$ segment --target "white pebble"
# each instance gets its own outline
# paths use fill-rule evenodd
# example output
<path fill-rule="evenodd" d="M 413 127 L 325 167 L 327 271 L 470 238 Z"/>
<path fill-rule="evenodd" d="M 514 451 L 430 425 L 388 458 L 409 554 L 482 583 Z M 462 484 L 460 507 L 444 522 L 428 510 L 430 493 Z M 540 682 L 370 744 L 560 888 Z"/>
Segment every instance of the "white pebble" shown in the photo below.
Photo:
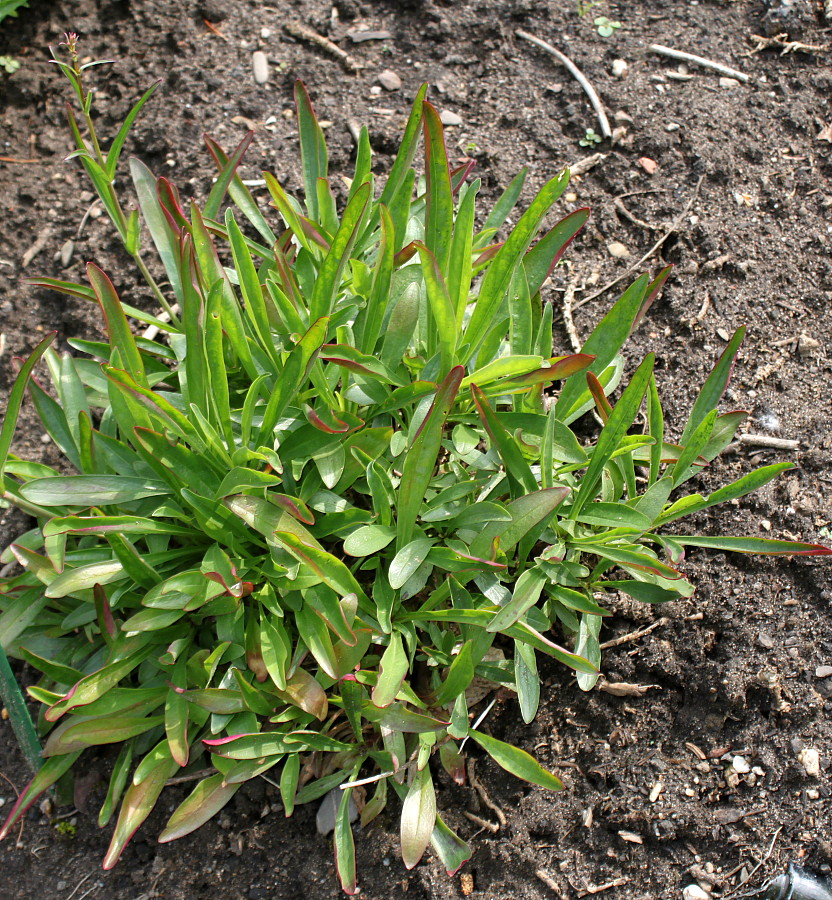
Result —
<path fill-rule="evenodd" d="M 272 30 L 267 27 L 263 27 L 260 32 L 260 36 L 264 41 L 270 38 L 272 34 Z"/>
<path fill-rule="evenodd" d="M 619 79 L 623 79 L 626 78 L 629 70 L 629 66 L 626 60 L 620 59 L 615 59 L 612 64 L 612 72 L 613 76 Z"/>
<path fill-rule="evenodd" d="M 726 89 L 733 89 L 739 87 L 740 83 L 737 79 L 732 78 L 728 77 L 719 77 L 719 86 Z"/>
<path fill-rule="evenodd" d="M 440 120 L 444 126 L 457 126 L 462 124 L 462 118 L 454 112 L 444 109 L 440 113 Z"/>
<path fill-rule="evenodd" d="M 732 764 L 733 769 L 739 774 L 746 774 L 751 771 L 751 767 L 747 759 L 738 755 L 733 757 Z"/>
<path fill-rule="evenodd" d="M 711 894 L 698 885 L 692 884 L 683 889 L 683 900 L 711 900 Z"/>
<path fill-rule="evenodd" d="M 615 241 L 610 243 L 606 246 L 610 255 L 616 258 L 627 258 L 631 256 L 630 252 L 624 244 Z"/>
<path fill-rule="evenodd" d="M 811 747 L 807 747 L 799 752 L 797 759 L 808 777 L 818 777 L 820 774 L 820 755 L 817 749 Z"/>
<path fill-rule="evenodd" d="M 252 64 L 254 79 L 257 84 L 264 84 L 268 82 L 269 78 L 269 68 L 268 59 L 265 53 L 259 50 L 252 53 Z"/>
<path fill-rule="evenodd" d="M 402 85 L 402 81 L 398 74 L 390 70 L 384 70 L 377 76 L 378 80 L 382 87 L 388 91 L 395 91 L 400 89 Z"/>

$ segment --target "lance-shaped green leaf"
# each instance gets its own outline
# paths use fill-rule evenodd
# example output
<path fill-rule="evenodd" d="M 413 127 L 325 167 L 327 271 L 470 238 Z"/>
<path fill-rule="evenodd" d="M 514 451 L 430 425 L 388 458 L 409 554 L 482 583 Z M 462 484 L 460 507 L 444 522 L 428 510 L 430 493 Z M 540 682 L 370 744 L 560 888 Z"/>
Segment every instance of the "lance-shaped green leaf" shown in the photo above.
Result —
<path fill-rule="evenodd" d="M 429 767 L 425 766 L 422 770 L 416 770 L 402 807 L 400 830 L 402 858 L 407 869 L 415 867 L 421 859 L 433 833 L 436 817 L 436 802 L 435 791 Z"/>
<path fill-rule="evenodd" d="M 501 632 L 512 625 L 525 614 L 527 610 L 536 604 L 540 597 L 544 585 L 548 580 L 546 574 L 537 568 L 531 568 L 526 570 L 520 575 L 515 584 L 511 599 L 494 617 L 486 627 L 486 631 L 490 633 Z"/>
<path fill-rule="evenodd" d="M 92 703 L 116 685 L 154 652 L 154 646 L 145 644 L 135 652 L 118 661 L 105 666 L 81 679 L 62 699 L 51 706 L 44 714 L 45 719 L 51 722 L 55 721 L 68 711 Z"/>
<path fill-rule="evenodd" d="M 164 723 L 164 716 L 118 716 L 86 717 L 81 716 L 69 718 L 50 733 L 43 750 L 43 757 L 49 757 L 72 753 L 94 746 L 123 742 Z"/>
<path fill-rule="evenodd" d="M 379 202 L 389 208 L 405 183 L 412 163 L 416 153 L 420 126 L 422 119 L 422 111 L 423 103 L 427 90 L 427 84 L 422 84 L 417 92 L 412 105 L 400 146 L 381 195 Z"/>
<path fill-rule="evenodd" d="M 512 493 L 517 496 L 524 492 L 530 493 L 537 490 L 538 483 L 528 463 L 523 456 L 514 437 L 507 432 L 498 415 L 491 407 L 480 388 L 472 383 L 470 390 L 479 416 L 505 467 L 509 480 L 513 487 Z"/>
<path fill-rule="evenodd" d="M 404 648 L 400 632 L 394 631 L 390 636 L 390 641 L 381 658 L 378 679 L 372 693 L 372 701 L 375 706 L 381 708 L 387 707 L 394 701 L 409 670 L 409 662 L 407 653 Z"/>
<path fill-rule="evenodd" d="M 301 81 L 296 80 L 294 90 L 304 184 L 304 191 L 309 215 L 315 221 L 319 220 L 316 184 L 319 178 L 326 179 L 328 172 L 327 150 L 323 132 L 317 120 L 306 88 Z"/>
<path fill-rule="evenodd" d="M 445 422 L 456 397 L 464 372 L 462 366 L 455 366 L 439 385 L 431 407 L 412 443 L 406 452 L 398 494 L 397 549 L 401 549 L 410 542 L 425 492 L 432 476 L 440 448 Z"/>
<path fill-rule="evenodd" d="M 228 784 L 224 782 L 224 776 L 218 773 L 199 782 L 191 793 L 177 808 L 169 819 L 158 839 L 158 843 L 165 843 L 177 839 L 194 831 L 214 816 L 229 802 L 241 785 L 237 783 Z"/>
<path fill-rule="evenodd" d="M 253 138 L 253 132 L 249 131 L 243 138 L 221 168 L 205 202 L 203 210 L 204 219 L 217 219 L 223 198 L 236 174 L 237 169 Z"/>
<path fill-rule="evenodd" d="M 515 269 L 536 233 L 541 221 L 568 184 L 568 174 L 564 171 L 545 184 L 494 257 L 481 283 L 476 305 L 463 337 L 459 341 L 460 346 L 467 343 L 469 347 L 469 358 L 474 356 L 492 325 L 511 282 Z"/>
<path fill-rule="evenodd" d="M 729 382 L 735 359 L 745 334 L 746 326 L 742 325 L 737 329 L 700 390 L 694 403 L 679 442 L 684 446 L 708 413 L 716 408 Z"/>
<path fill-rule="evenodd" d="M 653 354 L 649 354 L 639 366 L 630 382 L 613 409 L 599 436 L 593 453 L 577 494 L 573 501 L 570 517 L 575 520 L 589 500 L 595 495 L 602 470 L 619 448 L 622 440 L 635 418 L 648 385 L 654 360 Z"/>
<path fill-rule="evenodd" d="M 358 189 L 348 203 L 342 216 L 341 222 L 318 273 L 309 303 L 309 315 L 311 320 L 330 315 L 337 295 L 340 289 L 343 273 L 351 252 L 370 197 L 370 184 L 365 184 Z"/>
<path fill-rule="evenodd" d="M 440 276 L 447 273 L 453 230 L 453 194 L 444 136 L 444 131 L 438 113 L 430 103 L 426 102 L 422 105 L 423 117 L 426 184 L 425 205 L 425 244 L 434 258 Z"/>
<path fill-rule="evenodd" d="M 578 208 L 562 219 L 524 255 L 523 266 L 528 282 L 529 294 L 533 297 L 541 288 L 544 282 L 551 274 L 568 245 L 588 220 L 590 213 L 589 208 Z"/>
<path fill-rule="evenodd" d="M 653 583 L 628 580 L 618 580 L 614 581 L 600 581 L 594 582 L 594 587 L 612 591 L 620 591 L 632 597 L 640 602 L 651 603 L 662 603 L 679 598 L 679 593 Z"/>
<path fill-rule="evenodd" d="M 790 541 L 767 539 L 761 539 L 753 537 L 711 536 L 697 536 L 673 535 L 673 541 L 684 546 L 692 546 L 710 549 L 725 550 L 731 552 L 750 553 L 781 556 L 800 555 L 816 555 L 821 556 L 832 555 L 832 548 L 818 544 Z"/>
<path fill-rule="evenodd" d="M 536 652 L 534 648 L 520 640 L 515 640 L 514 669 L 515 682 L 522 719 L 527 724 L 531 723 L 536 716 L 539 704 L 541 683 L 537 668 Z"/>
<path fill-rule="evenodd" d="M 148 386 L 144 365 L 120 302 L 112 283 L 102 270 L 90 262 L 85 271 L 103 312 L 111 345 L 118 349 L 121 361 L 135 382 L 144 387 Z"/>
<path fill-rule="evenodd" d="M 305 542 L 294 533 L 287 531 L 276 531 L 273 538 L 300 562 L 307 566 L 338 594 L 343 597 L 354 594 L 361 600 L 368 602 L 366 595 L 362 587 L 347 567 L 341 560 L 312 543 Z"/>
<path fill-rule="evenodd" d="M 279 377 L 275 381 L 274 387 L 265 409 L 256 442 L 272 447 L 274 440 L 273 433 L 279 418 L 291 401 L 296 397 L 297 393 L 307 376 L 326 338 L 329 319 L 325 317 L 315 320 L 308 330 L 289 353 Z"/>
<path fill-rule="evenodd" d="M 558 486 L 524 495 L 506 505 L 511 517 L 511 522 L 497 521 L 488 523 L 471 544 L 470 549 L 472 556 L 485 559 L 492 558 L 492 547 L 495 540 L 499 539 L 500 548 L 507 553 L 524 537 L 556 509 L 571 492 L 567 486 Z"/>
<path fill-rule="evenodd" d="M 122 503 L 170 493 L 167 484 L 149 479 L 126 476 L 92 475 L 41 477 L 21 486 L 21 495 L 26 499 L 41 506 L 50 507 L 77 506 L 87 507 Z"/>
<path fill-rule="evenodd" d="M 453 363 L 456 349 L 457 331 L 456 315 L 438 261 L 427 247 L 417 242 L 416 246 L 419 253 L 428 301 L 433 321 L 433 326 L 436 330 L 440 352 L 440 374 L 446 373 Z"/>
<path fill-rule="evenodd" d="M 648 276 L 644 273 L 630 286 L 598 324 L 582 346 L 581 352 L 595 356 L 595 360 L 590 367 L 590 371 L 600 378 L 602 373 L 610 365 L 631 332 L 632 324 L 643 301 L 648 285 Z M 556 414 L 558 419 L 568 424 L 573 420 L 589 395 L 585 379 L 579 376 L 575 376 L 566 381 L 561 390 L 556 405 Z"/>
<path fill-rule="evenodd" d="M 50 598 L 62 598 L 79 591 L 90 589 L 96 584 L 104 585 L 124 578 L 126 574 L 120 560 L 108 560 L 104 562 L 93 563 L 75 568 L 66 568 L 45 590 L 46 596 Z"/>
<path fill-rule="evenodd" d="M 463 643 L 458 652 L 453 658 L 444 681 L 435 694 L 435 703 L 440 706 L 444 706 L 466 690 L 474 677 L 475 671 L 473 656 L 473 641 L 469 640 Z"/>
<path fill-rule="evenodd" d="M 469 736 L 487 752 L 498 765 L 506 771 L 527 782 L 552 790 L 563 790 L 563 784 L 558 778 L 545 769 L 531 756 L 521 749 L 478 731 L 469 730 Z"/>
<path fill-rule="evenodd" d="M 28 381 L 35 366 L 52 343 L 57 333 L 53 332 L 42 340 L 27 358 L 17 375 L 8 396 L 6 408 L 0 433 L 0 490 L 4 490 L 3 477 L 14 432 Z"/>
<path fill-rule="evenodd" d="M 431 845 L 442 862 L 448 876 L 453 877 L 456 873 L 474 854 L 469 845 L 447 826 L 438 813 L 433 831 L 431 835 Z"/>
<path fill-rule="evenodd" d="M 334 848 L 336 869 L 341 886 L 345 894 L 352 896 L 357 892 L 356 879 L 355 846 L 350 821 L 350 803 L 352 789 L 347 789 L 342 791 L 336 815 L 334 833 Z"/>
<path fill-rule="evenodd" d="M 65 774 L 80 755 L 81 751 L 79 750 L 68 754 L 54 757 L 47 759 L 26 787 L 20 794 L 0 830 L 0 840 L 4 839 L 15 825 L 36 800 Z"/>
<path fill-rule="evenodd" d="M 169 758 L 162 758 L 139 784 L 131 784 L 128 788 L 123 800 L 114 832 L 102 865 L 105 870 L 111 869 L 118 861 L 126 845 L 151 812 L 167 780 L 177 769 L 176 763 Z"/>

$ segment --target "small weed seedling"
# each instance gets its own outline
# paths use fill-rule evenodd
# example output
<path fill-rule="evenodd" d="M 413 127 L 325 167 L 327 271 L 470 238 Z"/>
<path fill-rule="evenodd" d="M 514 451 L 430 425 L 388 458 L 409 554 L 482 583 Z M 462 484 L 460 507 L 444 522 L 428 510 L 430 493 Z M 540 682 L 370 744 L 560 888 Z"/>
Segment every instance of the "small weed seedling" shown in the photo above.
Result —
<path fill-rule="evenodd" d="M 594 19 L 594 24 L 599 35 L 606 38 L 614 35 L 616 31 L 622 27 L 622 22 L 614 21 L 605 16 L 599 16 Z"/>
<path fill-rule="evenodd" d="M 579 140 L 579 146 L 586 147 L 591 147 L 603 142 L 603 137 L 595 132 L 593 128 L 588 128 L 585 132 L 584 137 Z"/>
<path fill-rule="evenodd" d="M 694 593 L 679 568 L 688 547 L 771 554 L 825 554 L 819 545 L 746 537 L 674 534 L 672 524 L 689 513 L 743 497 L 791 466 L 770 464 L 704 496 L 685 487 L 731 441 L 747 413 L 717 410 L 746 328 L 738 328 L 705 382 L 678 437 L 667 435 L 651 353 L 627 379 L 619 349 L 646 314 L 670 272 L 639 276 L 598 324 L 579 353 L 553 356 L 552 304 L 540 300 L 548 277 L 590 213 L 580 208 L 545 226 L 569 180 L 565 170 L 544 183 L 520 215 L 514 213 L 527 173 L 517 175 L 485 216 L 476 213 L 480 182 L 469 178 L 472 162 L 451 169 L 439 115 L 419 89 L 387 180 L 376 187 L 367 128 L 360 131 L 353 174 L 342 202 L 331 187 L 325 138 L 303 83 L 294 86 L 304 192 L 298 199 L 266 172 L 271 205 L 261 209 L 237 173 L 251 136 L 230 152 L 206 137 L 218 177 L 203 205 L 183 200 L 175 186 L 135 158 L 128 163 L 137 208 L 116 193 L 121 150 L 147 91 L 106 148 L 97 133 L 73 36 L 68 37 L 69 60 L 55 56 L 79 104 L 69 115 L 75 153 L 164 315 L 153 315 L 120 299 L 111 278 L 89 263 L 85 285 L 41 277 L 36 283 L 98 306 L 104 337 L 70 340 L 74 353 L 55 353 L 47 335 L 20 367 L 0 432 L 0 486 L 3 503 L 16 505 L 36 521 L 0 557 L 21 567 L 0 582 L 0 645 L 41 675 L 27 691 L 39 704 L 43 763 L 0 829 L 5 838 L 36 798 L 72 768 L 112 749 L 113 769 L 98 823 L 117 818 L 103 866 L 113 867 L 175 773 L 201 775 L 158 836 L 165 843 L 192 832 L 222 809 L 246 781 L 267 773 L 276 781 L 286 815 L 340 787 L 334 835 L 337 876 L 348 895 L 357 892 L 351 798 L 365 827 L 390 804 L 399 807 L 403 863 L 413 868 L 430 845 L 450 874 L 472 855 L 436 810 L 435 772 L 465 782 L 465 752 L 481 753 L 514 776 L 551 791 L 563 785 L 541 762 L 477 724 L 475 683 L 514 692 L 522 720 L 532 722 L 542 697 L 537 660 L 548 655 L 574 671 L 581 690 L 593 689 L 602 663 L 599 636 L 611 595 L 657 604 Z M 60 471 L 9 453 L 16 420 L 27 390 L 44 429 L 65 457 Z M 579 440 L 571 425 L 592 409 L 604 424 L 590 439 Z M 143 261 L 153 247 L 165 280 L 155 281 Z M 44 363 L 51 391 L 33 374 Z M 412 166 L 422 138 L 424 170 Z"/>

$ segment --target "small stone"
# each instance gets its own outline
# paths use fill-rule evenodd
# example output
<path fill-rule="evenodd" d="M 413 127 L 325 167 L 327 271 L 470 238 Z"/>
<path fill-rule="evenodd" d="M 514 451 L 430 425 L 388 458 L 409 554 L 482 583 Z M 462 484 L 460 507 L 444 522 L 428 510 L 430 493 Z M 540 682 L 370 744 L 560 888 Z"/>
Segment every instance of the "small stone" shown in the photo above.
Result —
<path fill-rule="evenodd" d="M 774 648 L 775 642 L 771 635 L 761 631 L 757 637 L 757 643 L 761 648 L 769 650 Z"/>
<path fill-rule="evenodd" d="M 229 14 L 225 3 L 221 0 L 203 0 L 199 5 L 199 15 L 203 18 L 213 23 L 217 23 L 225 20 Z"/>
<path fill-rule="evenodd" d="M 820 347 L 820 342 L 804 333 L 801 333 L 798 340 L 798 352 L 801 358 L 804 359 L 811 357 L 816 350 Z"/>
<path fill-rule="evenodd" d="M 382 87 L 379 85 L 374 85 L 370 87 L 370 94 L 375 97 L 379 96 L 382 92 Z"/>
<path fill-rule="evenodd" d="M 674 122 L 670 122 L 665 125 L 665 132 L 672 133 L 678 131 L 681 127 L 679 123 Z"/>
<path fill-rule="evenodd" d="M 252 67 L 255 82 L 261 85 L 267 83 L 269 79 L 269 66 L 268 59 L 265 53 L 259 50 L 252 53 Z"/>
<path fill-rule="evenodd" d="M 744 756 L 735 756 L 731 761 L 731 765 L 735 772 L 736 772 L 740 775 L 747 775 L 751 770 L 751 765 Z"/>
<path fill-rule="evenodd" d="M 740 83 L 737 79 L 732 78 L 728 77 L 719 77 L 719 86 L 725 89 L 733 89 L 739 87 Z"/>
<path fill-rule="evenodd" d="M 637 160 L 637 164 L 646 172 L 650 175 L 654 174 L 658 166 L 658 162 L 646 157 L 642 157 Z"/>
<path fill-rule="evenodd" d="M 772 523 L 768 520 L 765 519 L 760 521 L 760 525 L 763 530 L 770 532 L 772 528 Z"/>
<path fill-rule="evenodd" d="M 70 265 L 75 249 L 75 243 L 71 238 L 62 244 L 59 254 L 60 265 L 65 269 Z"/>
<path fill-rule="evenodd" d="M 612 64 L 612 69 L 611 69 L 613 76 L 621 80 L 627 77 L 629 66 L 626 60 L 620 59 L 615 59 Z"/>
<path fill-rule="evenodd" d="M 556 94 L 560 94 L 563 90 L 563 83 L 553 83 L 546 86 L 545 90 L 549 93 Z"/>
<path fill-rule="evenodd" d="M 820 799 L 820 790 L 812 788 L 806 790 L 806 795 L 807 799 L 814 801 Z"/>
<path fill-rule="evenodd" d="M 807 776 L 815 778 L 820 775 L 820 755 L 817 749 L 810 747 L 804 747 L 797 756 L 798 761 L 803 768 Z"/>
<path fill-rule="evenodd" d="M 575 203 L 577 200 L 577 194 L 574 192 L 567 192 L 563 198 L 566 203 Z"/>
<path fill-rule="evenodd" d="M 832 666 L 828 665 L 824 665 L 822 666 L 818 666 L 815 671 L 815 676 L 822 679 L 832 676 Z"/>
<path fill-rule="evenodd" d="M 272 30 L 267 27 L 263 27 L 260 31 L 260 37 L 264 40 L 268 40 L 272 35 Z"/>
<path fill-rule="evenodd" d="M 607 246 L 608 251 L 612 257 L 623 259 L 630 257 L 630 253 L 626 246 L 619 242 L 615 241 L 609 243 Z"/>
<path fill-rule="evenodd" d="M 443 125 L 448 126 L 458 126 L 462 124 L 462 118 L 457 114 L 446 109 L 440 110 L 440 120 Z"/>
<path fill-rule="evenodd" d="M 707 891 L 695 884 L 687 885 L 683 890 L 683 900 L 711 900 L 712 895 Z"/>
<path fill-rule="evenodd" d="M 391 92 L 399 90 L 402 86 L 402 81 L 398 74 L 390 70 L 383 70 L 377 77 L 378 81 L 384 89 Z"/>

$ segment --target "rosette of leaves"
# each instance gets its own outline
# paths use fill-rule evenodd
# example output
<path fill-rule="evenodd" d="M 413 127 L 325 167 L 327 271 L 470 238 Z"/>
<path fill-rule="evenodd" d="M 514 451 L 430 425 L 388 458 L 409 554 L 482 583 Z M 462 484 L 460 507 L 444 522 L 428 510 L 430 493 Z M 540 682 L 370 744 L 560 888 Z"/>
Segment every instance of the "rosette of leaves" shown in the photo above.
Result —
<path fill-rule="evenodd" d="M 767 553 L 823 553 L 817 545 L 747 538 L 672 536 L 665 528 L 686 513 L 747 494 L 790 466 L 767 466 L 707 496 L 684 493 L 684 484 L 732 439 L 745 413 L 716 411 L 744 330 L 739 330 L 705 382 L 678 442 L 668 443 L 650 356 L 639 366 L 613 406 L 608 399 L 623 377 L 620 349 L 669 275 L 637 279 L 599 324 L 579 354 L 552 355 L 552 305 L 540 302 L 544 282 L 589 213 L 579 208 L 541 232 L 569 178 L 565 170 L 544 184 L 502 241 L 496 238 L 519 198 L 525 173 L 515 178 L 478 228 L 470 163 L 450 168 L 440 119 L 419 90 L 385 186 L 376 191 L 367 130 L 360 131 L 354 174 L 340 197 L 329 179 L 326 144 L 304 87 L 295 90 L 305 195 L 300 202 L 266 173 L 273 209 L 261 209 L 235 172 L 249 139 L 230 155 L 207 139 L 219 176 L 205 206 L 185 205 L 171 182 L 130 160 L 139 211 L 124 216 L 109 192 L 130 119 L 107 155 L 80 142 L 77 154 L 119 217 L 137 255 L 143 220 L 169 284 L 169 321 L 121 302 L 108 276 L 90 264 L 86 286 L 42 278 L 39 283 L 99 305 L 107 340 L 70 340 L 76 355 L 55 353 L 47 336 L 22 366 L 10 396 L 0 442 L 3 497 L 37 520 L 1 557 L 23 568 L 0 586 L 0 639 L 6 651 L 41 673 L 28 692 L 39 703 L 44 764 L 6 819 L 4 837 L 34 799 L 76 763 L 112 745 L 115 761 L 99 822 L 118 816 L 104 866 L 112 867 L 174 773 L 213 768 L 174 811 L 158 840 L 181 838 L 217 813 L 245 781 L 266 773 L 277 779 L 286 813 L 341 786 L 334 841 L 338 875 L 347 894 L 356 891 L 354 843 L 348 812 L 355 781 L 372 784 L 360 818 L 364 827 L 385 808 L 389 792 L 400 796 L 402 857 L 412 868 L 430 843 L 450 873 L 469 859 L 470 849 L 437 812 L 433 772 L 440 767 L 462 782 L 465 739 L 515 776 L 556 791 L 562 783 L 528 754 L 471 725 L 474 683 L 515 690 L 523 720 L 532 721 L 539 703 L 538 659 L 545 654 L 574 669 L 584 690 L 598 678 L 604 595 L 620 591 L 652 604 L 692 593 L 677 567 L 687 545 Z M 12 431 L 25 391 L 74 475 L 9 455 Z M 569 425 L 593 408 L 604 424 L 590 443 L 579 441 Z M 46 391 L 31 373 L 42 359 L 54 390 Z M 156 335 L 136 336 L 128 318 L 152 327 Z M 424 174 L 412 166 L 423 136 Z M 646 397 L 646 427 L 633 426 Z"/>

